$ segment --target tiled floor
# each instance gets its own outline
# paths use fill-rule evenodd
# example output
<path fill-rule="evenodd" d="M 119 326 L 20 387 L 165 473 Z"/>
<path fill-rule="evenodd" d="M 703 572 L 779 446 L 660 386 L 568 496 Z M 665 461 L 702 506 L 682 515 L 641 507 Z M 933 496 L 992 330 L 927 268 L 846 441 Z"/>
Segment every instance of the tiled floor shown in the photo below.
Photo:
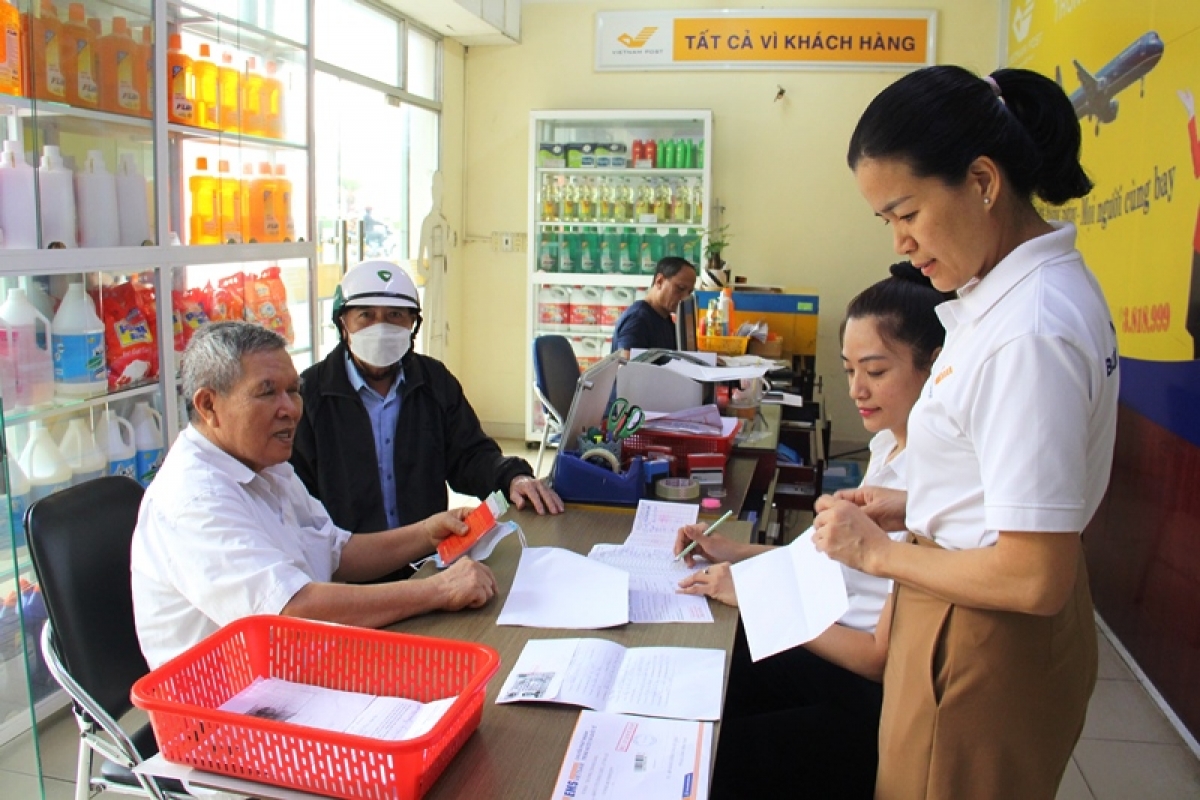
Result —
<path fill-rule="evenodd" d="M 1091 701 L 1086 725 L 1058 795 L 1059 800 L 1191 800 L 1200 797 L 1200 762 L 1164 716 L 1101 629 L 1100 642 L 1099 679 Z M 73 796 L 73 783 L 78 736 L 74 721 L 64 713 L 44 724 L 40 736 L 40 754 L 47 800 L 70 800 Z M 38 785 L 30 767 L 34 762 L 30 737 L 26 736 L 0 748 L 0 800 L 31 800 L 38 797 Z M 528 457 L 531 462 L 536 453 L 528 454 L 521 442 L 502 442 L 506 453 Z"/>

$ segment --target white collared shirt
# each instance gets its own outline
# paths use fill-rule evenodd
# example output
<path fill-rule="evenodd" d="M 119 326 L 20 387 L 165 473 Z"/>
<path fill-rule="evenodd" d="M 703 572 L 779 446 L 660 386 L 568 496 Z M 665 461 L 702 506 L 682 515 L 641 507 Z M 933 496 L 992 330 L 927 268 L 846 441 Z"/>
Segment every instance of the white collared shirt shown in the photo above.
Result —
<path fill-rule="evenodd" d="M 995 545 L 999 531 L 1082 532 L 1101 501 L 1110 476 L 1119 386 L 1115 330 L 1101 289 L 1075 248 L 1075 227 L 1057 224 L 1055 231 L 1020 245 L 979 281 L 960 291 L 960 297 L 937 307 L 948 337 L 909 420 L 907 527 L 949 549 L 969 549 Z"/>
<path fill-rule="evenodd" d="M 839 624 L 857 630 L 871 632 L 875 629 L 885 602 L 892 586 L 892 580 L 870 575 L 842 564 L 842 569 L 849 600 L 849 608 L 839 620 Z M 872 438 L 869 445 L 871 455 L 867 470 L 860 484 L 902 490 L 906 488 L 905 467 L 906 454 L 903 450 L 889 461 L 888 457 L 896 447 L 895 437 L 890 430 L 883 430 Z M 895 541 L 904 541 L 909 534 L 905 529 L 887 534 Z"/>
<path fill-rule="evenodd" d="M 256 472 L 221 450 L 191 426 L 180 433 L 142 501 L 132 543 L 131 574 L 135 619 L 142 650 L 152 669 L 234 620 L 254 614 L 277 614 L 307 583 L 330 581 L 351 533 L 334 526 L 320 502 L 312 498 L 287 462 Z"/>

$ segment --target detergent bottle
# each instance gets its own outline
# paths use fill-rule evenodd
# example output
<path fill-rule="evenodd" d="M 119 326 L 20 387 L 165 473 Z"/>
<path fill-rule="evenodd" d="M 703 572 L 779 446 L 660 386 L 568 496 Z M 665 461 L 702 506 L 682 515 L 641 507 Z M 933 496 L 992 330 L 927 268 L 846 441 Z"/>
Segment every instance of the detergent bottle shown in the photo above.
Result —
<path fill-rule="evenodd" d="M 267 61 L 266 66 L 267 75 L 263 78 L 262 99 L 262 108 L 264 127 L 264 135 L 270 138 L 280 139 L 284 138 L 284 83 L 277 75 L 279 66 L 273 61 Z"/>
<path fill-rule="evenodd" d="M 219 129 L 219 69 L 211 57 L 210 44 L 202 43 L 199 47 L 199 57 L 192 63 L 195 79 L 195 113 L 193 125 L 214 130 Z"/>
<path fill-rule="evenodd" d="M 137 454 L 134 431 L 130 422 L 118 415 L 112 409 L 105 409 L 95 430 L 95 436 L 97 447 L 106 457 L 108 465 L 108 475 L 123 475 L 136 480 L 138 476 L 137 463 Z"/>
<path fill-rule="evenodd" d="M 42 240 L 48 247 L 57 245 L 68 248 L 77 248 L 77 223 L 72 171 L 65 166 L 58 147 L 53 145 L 45 145 L 41 165 L 38 170 L 39 194 L 39 205 L 41 212 Z"/>
<path fill-rule="evenodd" d="M 75 174 L 75 185 L 80 242 L 80 247 L 116 247 L 120 242 L 117 189 L 115 175 L 108 171 L 101 150 L 89 150 L 84 168 Z"/>
<path fill-rule="evenodd" d="M 121 154 L 115 179 L 117 194 L 119 241 L 122 246 L 140 246 L 152 239 L 149 216 L 147 181 L 140 170 L 134 153 L 125 152 Z"/>
<path fill-rule="evenodd" d="M 254 56 L 247 59 L 245 78 L 242 80 L 241 93 L 241 132 L 253 136 L 266 136 L 266 120 L 264 114 L 263 96 L 264 92 L 264 79 L 257 69 L 257 64 Z"/>
<path fill-rule="evenodd" d="M 41 421 L 33 423 L 31 435 L 20 457 L 20 464 L 29 482 L 31 504 L 55 492 L 70 487 L 73 475 L 71 467 L 63 457 L 50 432 Z"/>
<path fill-rule="evenodd" d="M 191 196 L 190 235 L 188 245 L 218 244 L 222 241 L 220 229 L 219 186 L 217 179 L 208 171 L 208 158 L 198 157 L 195 163 L 196 172 L 188 179 Z"/>
<path fill-rule="evenodd" d="M 183 52 L 181 35 L 177 33 L 169 34 L 167 60 L 168 82 L 168 118 L 170 122 L 186 125 L 196 125 L 197 121 L 195 112 L 196 92 L 196 79 L 193 59 Z"/>
<path fill-rule="evenodd" d="M 244 223 L 242 216 L 243 201 L 242 196 L 242 181 L 231 172 L 229 162 L 223 159 L 218 162 L 219 203 L 220 221 L 220 240 L 225 243 L 243 243 L 242 234 Z"/>
<path fill-rule="evenodd" d="M 72 469 L 72 484 L 77 485 L 92 479 L 105 475 L 108 464 L 105 454 L 99 449 L 92 431 L 84 418 L 72 418 L 59 448 L 62 455 Z"/>
<path fill-rule="evenodd" d="M 144 58 L 139 58 L 140 47 L 130 34 L 127 19 L 121 16 L 114 16 L 111 21 L 110 35 L 99 37 L 96 44 L 98 66 L 99 104 L 101 110 L 120 114 L 141 115 L 142 99 L 137 90 L 135 74 L 144 67 Z"/>
<path fill-rule="evenodd" d="M 0 504 L 0 515 L 4 518 L 0 527 L 9 527 L 16 546 L 24 546 L 26 542 L 24 526 L 24 517 L 30 501 L 30 484 L 19 464 L 17 459 L 4 455 L 4 460 L 7 467 L 7 496 L 11 511 L 11 515 L 3 514 L 3 506 Z"/>
<path fill-rule="evenodd" d="M 218 114 L 219 126 L 222 131 L 236 133 L 241 131 L 241 104 L 242 82 L 240 70 L 234 66 L 234 59 L 232 54 L 226 51 L 222 53 L 221 62 L 218 68 L 218 95 L 219 109 Z"/>
<path fill-rule="evenodd" d="M 137 59 L 134 69 L 134 87 L 140 98 L 140 116 L 149 119 L 152 115 L 155 82 L 154 67 L 153 26 L 145 25 L 140 28 L 136 48 Z"/>
<path fill-rule="evenodd" d="M 566 287 L 546 284 L 541 287 L 538 294 L 538 329 L 543 331 L 556 332 L 568 330 L 569 326 L 570 300 L 570 292 Z"/>
<path fill-rule="evenodd" d="M 62 68 L 60 44 L 62 40 L 62 27 L 57 10 L 50 0 L 39 0 L 37 16 L 31 10 L 27 17 L 26 30 L 29 42 L 30 64 L 25 72 L 27 87 L 26 95 L 39 99 L 58 102 L 66 102 L 66 84 Z"/>
<path fill-rule="evenodd" d="M 31 249 L 38 247 L 37 224 L 34 201 L 35 169 L 25 161 L 25 154 L 16 140 L 5 140 L 0 155 L 0 228 L 3 232 L 3 247 L 10 249 Z"/>
<path fill-rule="evenodd" d="M 24 73 L 22 57 L 23 52 L 22 43 L 23 39 L 21 14 L 9 0 L 0 0 L 0 33 L 3 37 L 3 47 L 0 52 L 3 57 L 0 61 L 0 91 L 15 96 L 19 96 L 23 93 Z"/>
<path fill-rule="evenodd" d="M 294 219 L 292 215 L 292 182 L 286 177 L 286 164 L 279 163 L 274 166 L 276 189 L 275 196 L 276 216 L 281 228 L 280 236 L 282 241 L 287 242 L 296 241 L 296 237 Z"/>
<path fill-rule="evenodd" d="M 55 392 L 64 396 L 86 396 L 104 393 L 108 389 L 105 353 L 104 324 L 97 314 L 92 299 L 85 291 L 82 283 L 71 283 L 51 324 L 54 365 Z"/>
<path fill-rule="evenodd" d="M 96 76 L 96 35 L 87 23 L 86 13 L 83 3 L 73 2 L 68 7 L 68 21 L 61 25 L 60 57 L 65 86 L 66 102 L 72 106 L 95 109 L 99 107 L 99 88 Z"/>
<path fill-rule="evenodd" d="M 0 330 L 4 338 L 0 343 L 0 352 L 13 364 L 15 380 L 15 408 L 30 408 L 50 402 L 54 395 L 54 370 L 51 352 L 51 322 L 29 302 L 23 289 L 14 287 L 9 289 L 6 301 L 0 308 L 0 317 L 7 325 Z"/>
<path fill-rule="evenodd" d="M 250 181 L 248 196 L 250 242 L 279 242 L 281 238 L 281 227 L 277 214 L 277 203 L 276 199 L 277 185 L 271 165 L 261 161 L 258 165 L 258 177 Z"/>
<path fill-rule="evenodd" d="M 137 479 L 144 486 L 148 486 L 155 476 L 162 462 L 164 451 L 161 414 L 149 406 L 148 401 L 138 401 L 130 416 L 130 423 L 133 428 L 136 451 Z"/>

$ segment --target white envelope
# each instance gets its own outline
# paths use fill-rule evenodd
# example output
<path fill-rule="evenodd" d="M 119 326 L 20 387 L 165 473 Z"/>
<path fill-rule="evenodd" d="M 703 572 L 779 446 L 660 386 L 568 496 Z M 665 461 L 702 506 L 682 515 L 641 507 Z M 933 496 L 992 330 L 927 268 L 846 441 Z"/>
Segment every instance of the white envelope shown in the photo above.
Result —
<path fill-rule="evenodd" d="M 625 572 L 568 550 L 557 548 L 524 548 L 510 591 L 496 624 L 547 628 L 592 629 L 621 625 L 629 623 L 629 575 Z"/>

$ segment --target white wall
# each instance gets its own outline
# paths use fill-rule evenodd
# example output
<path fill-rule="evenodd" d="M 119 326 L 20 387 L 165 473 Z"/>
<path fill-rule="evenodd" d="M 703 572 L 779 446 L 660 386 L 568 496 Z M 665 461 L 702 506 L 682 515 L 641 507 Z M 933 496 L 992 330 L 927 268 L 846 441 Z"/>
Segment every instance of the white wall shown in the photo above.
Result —
<path fill-rule="evenodd" d="M 471 48 L 460 55 L 448 44 L 446 135 L 447 201 L 451 194 L 453 101 L 449 80 L 461 69 L 464 76 L 461 165 L 463 196 L 457 284 L 452 290 L 452 345 L 450 363 L 488 430 L 497 435 L 517 435 L 522 429 L 525 388 L 525 254 L 494 254 L 486 241 L 462 243 L 462 233 L 483 239 L 493 231 L 526 231 L 529 112 L 534 109 L 603 108 L 711 108 L 714 113 L 714 142 L 707 156 L 712 159 L 714 190 L 734 238 L 725 255 L 736 273 L 756 282 L 814 289 L 821 298 L 818 368 L 824 380 L 835 440 L 866 441 L 866 435 L 846 394 L 836 333 L 846 304 L 854 294 L 885 275 L 894 260 L 890 236 L 859 196 L 845 161 L 846 143 L 860 113 L 874 95 L 898 76 L 897 72 L 836 71 L 596 73 L 593 68 L 596 11 L 647 8 L 645 1 L 541 3 L 525 1 L 520 46 Z M 986 72 L 997 63 L 999 13 L 996 0 L 929 0 L 920 4 L 893 2 L 838 3 L 834 0 L 813 7 L 928 8 L 938 10 L 936 58 Z M 762 8 L 761 4 L 740 1 L 656 0 L 650 8 Z M 779 85 L 787 89 L 784 101 L 773 101 Z"/>

